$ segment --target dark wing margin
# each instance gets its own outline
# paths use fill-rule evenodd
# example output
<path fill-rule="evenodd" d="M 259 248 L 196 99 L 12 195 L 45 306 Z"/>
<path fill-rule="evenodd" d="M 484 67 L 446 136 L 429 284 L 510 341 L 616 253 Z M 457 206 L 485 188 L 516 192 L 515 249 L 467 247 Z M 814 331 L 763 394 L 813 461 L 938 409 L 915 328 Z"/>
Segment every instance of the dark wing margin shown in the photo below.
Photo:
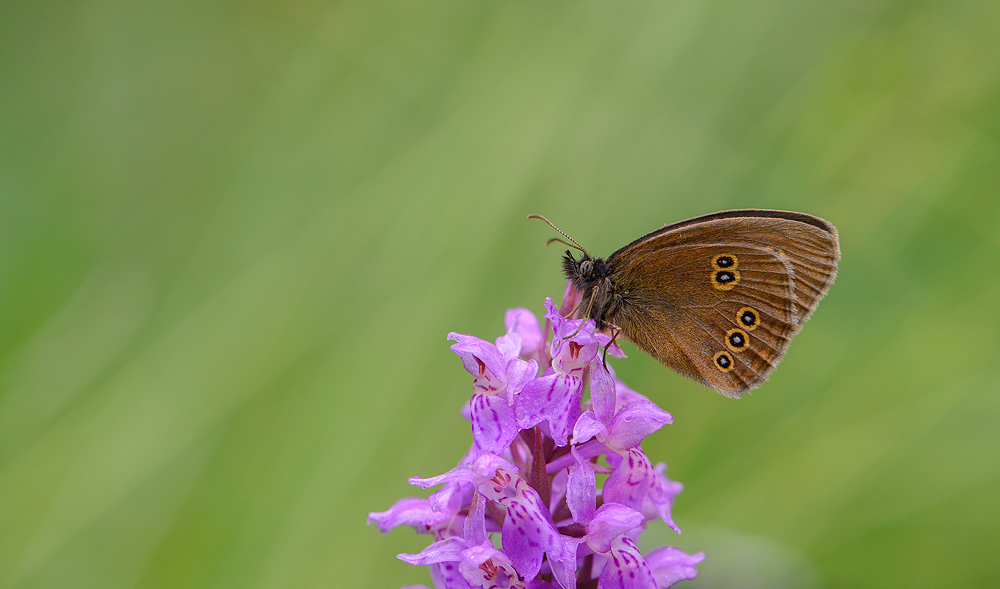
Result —
<path fill-rule="evenodd" d="M 836 256 L 839 260 L 839 238 L 835 227 L 824 219 L 804 213 L 790 211 L 763 209 L 733 209 L 704 215 L 666 225 L 642 236 L 611 254 L 608 258 L 609 263 L 624 251 L 645 241 L 659 236 L 665 233 L 677 230 L 695 224 L 715 220 L 737 218 L 777 218 L 800 222 L 816 227 L 828 233 L 832 236 L 834 243 L 838 244 Z"/>

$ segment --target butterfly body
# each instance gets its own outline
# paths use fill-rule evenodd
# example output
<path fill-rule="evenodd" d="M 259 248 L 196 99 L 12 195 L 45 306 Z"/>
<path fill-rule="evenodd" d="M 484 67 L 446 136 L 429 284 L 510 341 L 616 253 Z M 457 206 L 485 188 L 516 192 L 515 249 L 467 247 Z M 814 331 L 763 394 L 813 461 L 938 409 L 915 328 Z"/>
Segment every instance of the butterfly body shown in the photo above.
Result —
<path fill-rule="evenodd" d="M 785 353 L 789 343 L 822 299 L 836 276 L 840 248 L 835 227 L 818 217 L 795 212 L 748 209 L 719 212 L 668 225 L 637 239 L 605 259 L 592 257 L 585 252 L 578 260 L 568 250 L 562 261 L 565 274 L 581 294 L 580 312 L 595 321 L 599 329 L 616 329 L 665 365 L 728 396 L 737 397 L 763 383 Z"/>

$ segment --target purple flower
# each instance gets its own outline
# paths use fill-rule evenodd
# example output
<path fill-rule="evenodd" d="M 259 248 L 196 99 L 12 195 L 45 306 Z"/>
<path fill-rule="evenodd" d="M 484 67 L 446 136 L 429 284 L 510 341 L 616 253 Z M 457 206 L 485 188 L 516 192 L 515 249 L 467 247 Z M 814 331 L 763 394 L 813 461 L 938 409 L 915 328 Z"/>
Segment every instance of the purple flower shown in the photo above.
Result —
<path fill-rule="evenodd" d="M 670 513 L 682 486 L 664 476 L 664 463 L 653 466 L 640 447 L 644 438 L 673 421 L 672 416 L 619 381 L 604 356 L 625 357 L 606 334 L 596 332 L 594 321 L 563 317 L 546 298 L 545 330 L 527 309 L 510 309 L 503 320 L 506 332 L 493 344 L 469 335 L 449 334 L 453 349 L 474 378 L 472 398 L 464 411 L 472 424 L 473 444 L 455 468 L 431 478 L 412 477 L 409 483 L 424 488 L 439 487 L 426 499 L 407 496 L 385 511 L 369 513 L 368 521 L 384 533 L 403 524 L 435 540 L 418 554 L 401 554 L 397 557 L 410 564 L 427 566 L 436 589 L 573 589 L 577 587 L 663 589 L 679 581 L 694 578 L 704 554 L 688 555 L 673 547 L 660 547 L 643 556 L 634 544 L 650 520 L 661 519 L 679 533 Z M 562 308 L 578 308 L 579 294 L 570 285 Z M 597 473 L 609 475 L 599 490 Z"/>
<path fill-rule="evenodd" d="M 515 332 L 499 337 L 496 346 L 473 336 L 450 333 L 448 339 L 458 342 L 450 348 L 461 357 L 465 369 L 474 376 L 471 416 L 474 440 L 482 451 L 501 455 L 518 434 L 514 408 L 515 396 L 537 375 L 537 362 L 518 359 L 522 339 Z"/>

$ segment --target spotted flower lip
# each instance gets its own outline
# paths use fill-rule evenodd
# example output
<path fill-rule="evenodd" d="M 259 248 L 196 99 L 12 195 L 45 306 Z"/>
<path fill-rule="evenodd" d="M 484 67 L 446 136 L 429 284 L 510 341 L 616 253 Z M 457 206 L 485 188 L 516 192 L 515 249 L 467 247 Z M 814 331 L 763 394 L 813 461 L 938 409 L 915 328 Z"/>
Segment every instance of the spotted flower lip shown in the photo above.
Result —
<path fill-rule="evenodd" d="M 457 341 L 450 348 L 459 355 L 466 370 L 474 376 L 474 391 L 470 406 L 470 417 L 473 427 L 473 436 L 477 446 L 483 451 L 498 454 L 508 447 L 518 432 L 515 404 L 516 397 L 538 372 L 537 364 L 534 360 L 526 361 L 518 357 L 521 346 L 521 336 L 514 331 L 499 337 L 495 345 L 473 336 L 450 333 L 447 339 Z"/>
<path fill-rule="evenodd" d="M 643 555 L 634 543 L 648 525 L 661 521 L 679 533 L 671 514 L 675 499 L 684 486 L 664 476 L 665 464 L 653 465 L 640 446 L 645 438 L 673 421 L 673 416 L 620 382 L 605 357 L 625 358 L 608 335 L 596 331 L 594 321 L 562 316 L 551 299 L 545 299 L 545 329 L 532 312 L 522 307 L 508 310 L 504 318 L 505 332 L 492 343 L 470 335 L 450 333 L 451 347 L 473 378 L 472 394 L 464 412 L 472 425 L 472 445 L 455 467 L 437 476 L 409 478 L 413 486 L 435 490 L 426 498 L 404 497 L 385 511 L 370 513 L 367 520 L 383 533 L 402 525 L 432 537 L 432 543 L 417 554 L 399 554 L 399 560 L 427 568 L 436 589 L 572 589 L 582 586 L 604 589 L 662 589 L 695 576 L 704 554 L 689 555 L 669 545 Z M 563 309 L 579 307 L 579 294 L 568 284 Z M 608 474 L 601 489 L 598 485 L 598 473 Z"/>

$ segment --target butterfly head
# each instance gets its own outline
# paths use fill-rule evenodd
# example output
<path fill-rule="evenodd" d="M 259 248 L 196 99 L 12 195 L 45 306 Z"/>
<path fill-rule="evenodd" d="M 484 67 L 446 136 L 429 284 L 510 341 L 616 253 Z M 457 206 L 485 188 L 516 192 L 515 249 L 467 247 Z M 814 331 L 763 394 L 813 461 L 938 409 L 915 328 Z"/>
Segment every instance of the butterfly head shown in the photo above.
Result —
<path fill-rule="evenodd" d="M 571 281 L 582 291 L 598 282 L 602 281 L 610 274 L 609 264 L 601 258 L 593 258 L 584 251 L 580 259 L 574 258 L 572 252 L 567 250 L 563 257 L 563 267 L 566 278 Z"/>

